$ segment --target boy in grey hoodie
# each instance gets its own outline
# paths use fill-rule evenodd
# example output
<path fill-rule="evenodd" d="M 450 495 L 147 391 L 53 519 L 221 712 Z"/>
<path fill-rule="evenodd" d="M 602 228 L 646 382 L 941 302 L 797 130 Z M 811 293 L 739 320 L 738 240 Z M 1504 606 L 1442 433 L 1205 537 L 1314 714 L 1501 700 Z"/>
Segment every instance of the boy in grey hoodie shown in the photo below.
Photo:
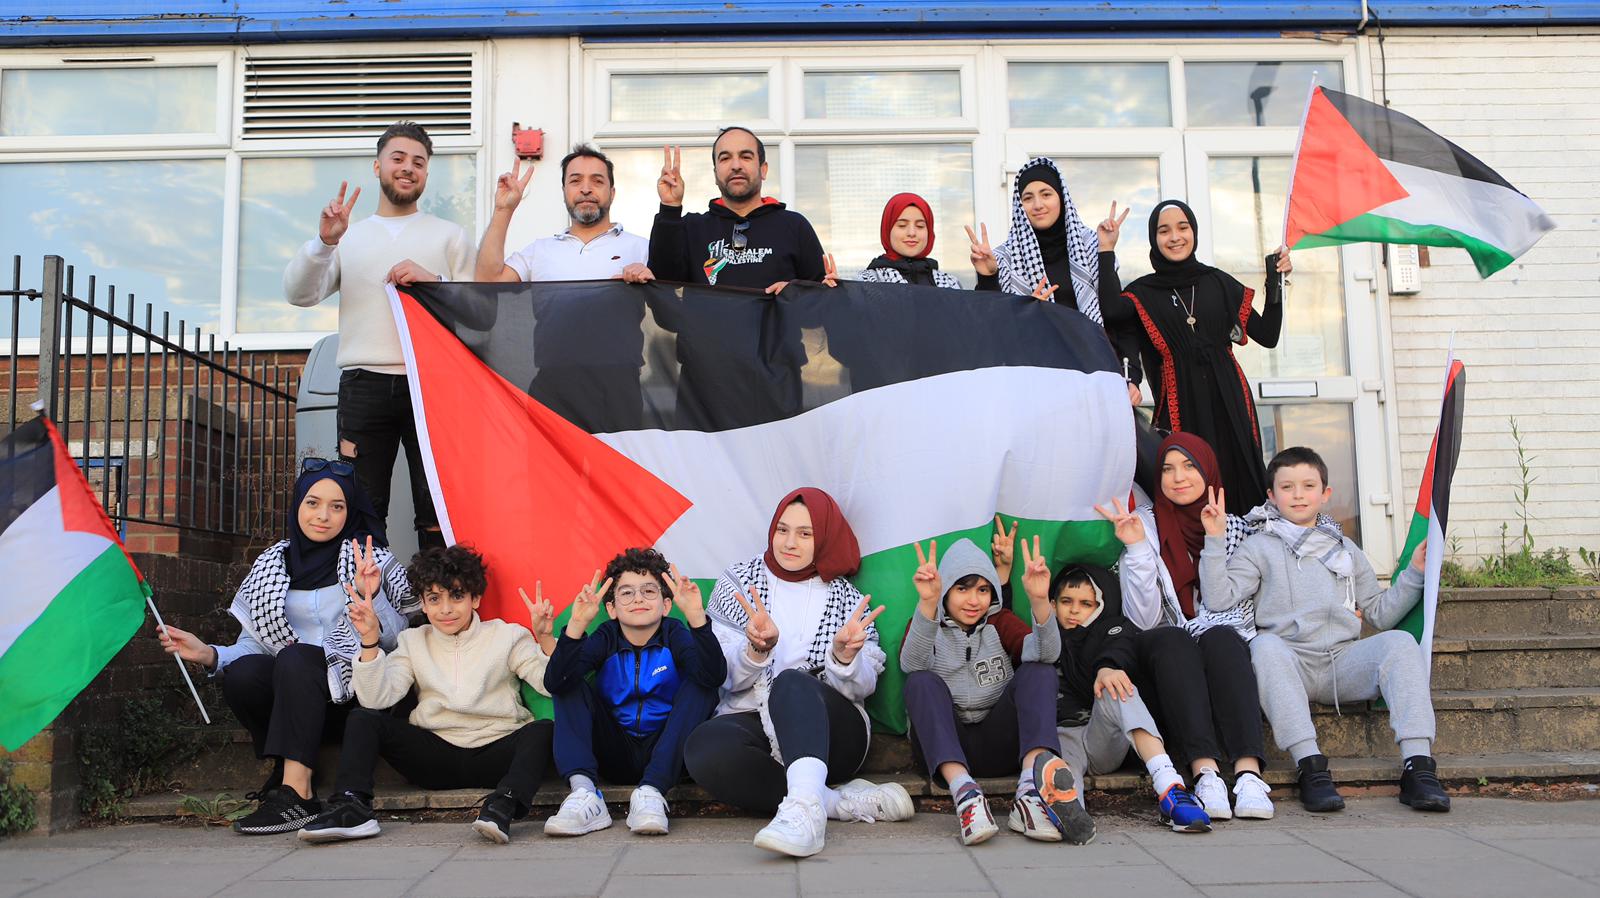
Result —
<path fill-rule="evenodd" d="M 1055 703 L 1060 638 L 1048 597 L 1049 573 L 1035 537 L 1032 550 L 1023 542 L 1024 584 L 1031 608 L 1032 628 L 1004 606 L 999 579 L 989 555 L 965 538 L 957 541 L 940 561 L 935 541 L 926 552 L 917 544 L 920 566 L 913 578 L 920 602 L 910 621 L 900 654 L 901 669 L 907 674 L 904 691 L 913 745 L 935 781 L 944 781 L 955 798 L 963 844 L 979 844 L 999 831 L 974 776 L 1004 776 L 1020 769 L 1016 802 L 1007 825 L 1030 839 L 1086 843 L 1094 837 L 1093 824 L 1077 801 L 1073 774 L 1056 754 Z"/>
<path fill-rule="evenodd" d="M 1201 517 L 1207 535 L 1198 565 L 1204 603 L 1209 611 L 1224 611 L 1244 600 L 1254 599 L 1257 635 L 1250 643 L 1262 704 L 1278 744 L 1297 761 L 1301 802 L 1311 811 L 1334 811 L 1344 807 L 1318 746 L 1307 700 L 1330 702 L 1384 698 L 1403 761 L 1400 801 L 1418 810 L 1449 811 L 1449 800 L 1438 780 L 1431 747 L 1436 729 L 1427 678 L 1415 638 L 1391 629 L 1416 603 L 1422 595 L 1424 552 L 1418 550 L 1411 565 L 1397 574 L 1390 589 L 1381 589 L 1366 555 L 1336 528 L 1316 523 L 1331 494 L 1325 461 L 1311 449 L 1294 446 L 1277 454 L 1268 466 L 1269 500 L 1246 517 L 1263 525 L 1228 558 L 1225 545 L 1225 497 L 1221 489 L 1211 491 Z M 1363 618 L 1384 632 L 1360 639 Z"/>

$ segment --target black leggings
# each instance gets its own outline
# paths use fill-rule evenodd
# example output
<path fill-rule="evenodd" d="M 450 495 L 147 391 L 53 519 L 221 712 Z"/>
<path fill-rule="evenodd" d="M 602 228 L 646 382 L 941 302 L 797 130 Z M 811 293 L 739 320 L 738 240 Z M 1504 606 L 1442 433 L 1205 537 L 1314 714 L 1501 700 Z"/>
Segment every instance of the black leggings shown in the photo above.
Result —
<path fill-rule="evenodd" d="M 1138 634 L 1143 681 L 1136 685 L 1146 693 L 1147 705 L 1156 719 L 1170 753 L 1185 762 L 1204 757 L 1228 761 L 1265 756 L 1260 704 L 1248 645 L 1232 627 L 1216 625 L 1195 639 L 1180 627 L 1160 627 Z"/>
<path fill-rule="evenodd" d="M 829 783 L 853 777 L 864 762 L 869 742 L 869 728 L 858 708 L 836 690 L 803 671 L 789 669 L 777 675 L 772 684 L 767 704 L 785 764 L 811 756 L 827 763 Z M 690 775 L 716 799 L 754 813 L 773 815 L 787 793 L 785 767 L 772 758 L 771 743 L 763 729 L 759 712 L 753 711 L 720 715 L 696 727 L 686 742 L 684 761 Z"/>
<path fill-rule="evenodd" d="M 259 654 L 242 655 L 224 668 L 221 677 L 224 697 L 240 723 L 250 732 L 257 757 L 293 760 L 315 769 L 323 739 L 337 742 L 341 738 L 346 717 L 354 703 L 339 705 L 331 703 L 324 652 L 319 646 L 299 643 L 284 647 L 276 656 Z"/>
<path fill-rule="evenodd" d="M 553 723 L 535 719 L 513 732 L 478 747 L 466 748 L 454 745 L 437 734 L 383 711 L 358 707 L 348 718 L 334 792 L 350 791 L 372 797 L 375 766 L 380 756 L 409 782 L 426 789 L 489 788 L 509 792 L 518 803 L 518 814 L 525 813 L 550 763 Z"/>

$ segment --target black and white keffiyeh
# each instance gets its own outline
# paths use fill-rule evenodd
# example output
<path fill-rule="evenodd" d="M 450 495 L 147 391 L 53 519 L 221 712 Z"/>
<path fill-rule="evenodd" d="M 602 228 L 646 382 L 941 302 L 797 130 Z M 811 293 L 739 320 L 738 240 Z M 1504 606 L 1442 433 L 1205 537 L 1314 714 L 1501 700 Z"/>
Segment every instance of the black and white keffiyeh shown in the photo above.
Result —
<path fill-rule="evenodd" d="M 254 563 L 235 596 L 230 611 L 248 634 L 275 655 L 284 648 L 300 641 L 286 617 L 285 606 L 291 580 L 285 556 L 290 541 L 283 540 L 265 549 Z M 353 697 L 351 685 L 353 659 L 360 650 L 360 639 L 346 615 L 340 616 L 323 641 L 330 696 L 337 703 L 345 703 Z M 403 567 L 386 548 L 374 547 L 375 559 L 382 569 L 383 587 L 374 599 L 405 615 L 416 611 L 421 602 L 414 600 Z M 347 541 L 341 545 L 338 562 L 338 580 L 341 584 L 353 582 L 356 568 L 356 553 Z"/>
<path fill-rule="evenodd" d="M 1277 507 L 1269 501 L 1263 503 L 1246 514 L 1245 521 L 1255 531 L 1270 532 L 1282 540 L 1297 559 L 1312 558 L 1320 562 L 1345 586 L 1346 593 L 1345 606 L 1353 612 L 1357 610 L 1354 594 L 1353 574 L 1354 570 L 1353 555 L 1345 543 L 1342 528 L 1328 515 L 1320 513 L 1312 527 L 1302 527 L 1283 518 Z"/>
<path fill-rule="evenodd" d="M 1011 227 L 1006 240 L 994 248 L 1000 286 L 1005 292 L 1029 296 L 1047 272 L 1038 238 L 1021 204 L 1023 176 L 1030 168 L 1042 165 L 1052 169 L 1063 185 L 1061 193 L 1061 224 L 1066 230 L 1072 290 L 1077 309 L 1098 324 L 1104 324 L 1098 298 L 1099 271 L 1098 240 L 1094 231 L 1083 223 L 1067 190 L 1058 166 L 1049 157 L 1037 157 L 1029 162 L 1017 175 L 1013 185 Z"/>
<path fill-rule="evenodd" d="M 907 284 L 907 280 L 899 271 L 892 268 L 868 268 L 860 272 L 854 279 L 861 282 L 880 283 Z M 931 272 L 934 280 L 934 286 L 949 289 L 964 289 L 955 275 L 936 269 Z"/>

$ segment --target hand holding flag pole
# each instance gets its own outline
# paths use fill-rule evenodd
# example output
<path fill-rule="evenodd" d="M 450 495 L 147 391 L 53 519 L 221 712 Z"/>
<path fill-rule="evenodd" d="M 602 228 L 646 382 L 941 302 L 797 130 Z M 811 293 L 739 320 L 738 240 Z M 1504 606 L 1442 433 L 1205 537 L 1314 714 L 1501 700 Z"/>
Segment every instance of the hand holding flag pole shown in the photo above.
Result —
<path fill-rule="evenodd" d="M 173 656 L 205 723 L 209 725 L 211 721 L 183 659 L 179 654 L 174 652 Z M 146 594 L 147 604 L 155 618 L 159 631 L 166 632 L 166 626 L 150 595 Z"/>

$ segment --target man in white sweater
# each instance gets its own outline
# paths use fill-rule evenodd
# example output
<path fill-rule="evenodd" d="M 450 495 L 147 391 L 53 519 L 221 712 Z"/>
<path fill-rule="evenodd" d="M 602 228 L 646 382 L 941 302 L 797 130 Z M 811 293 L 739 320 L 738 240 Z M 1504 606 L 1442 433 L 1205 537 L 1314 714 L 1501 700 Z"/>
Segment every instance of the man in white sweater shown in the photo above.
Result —
<path fill-rule="evenodd" d="M 362 190 L 358 187 L 346 200 L 347 181 L 321 213 L 318 234 L 299 249 L 284 273 L 284 293 L 292 305 L 310 308 L 338 292 L 340 337 L 337 361 L 341 369 L 337 425 L 340 455 L 354 464 L 357 476 L 381 518 L 387 519 L 391 477 L 398 447 L 404 446 L 408 463 L 418 539 L 421 546 L 443 544 L 421 460 L 403 357 L 386 290 L 388 284 L 408 285 L 420 281 L 471 278 L 473 249 L 469 235 L 459 226 L 417 210 L 425 188 L 433 144 L 424 130 L 413 122 L 397 122 L 380 137 L 373 167 L 381 188 L 377 214 L 351 224 L 351 214 Z"/>

